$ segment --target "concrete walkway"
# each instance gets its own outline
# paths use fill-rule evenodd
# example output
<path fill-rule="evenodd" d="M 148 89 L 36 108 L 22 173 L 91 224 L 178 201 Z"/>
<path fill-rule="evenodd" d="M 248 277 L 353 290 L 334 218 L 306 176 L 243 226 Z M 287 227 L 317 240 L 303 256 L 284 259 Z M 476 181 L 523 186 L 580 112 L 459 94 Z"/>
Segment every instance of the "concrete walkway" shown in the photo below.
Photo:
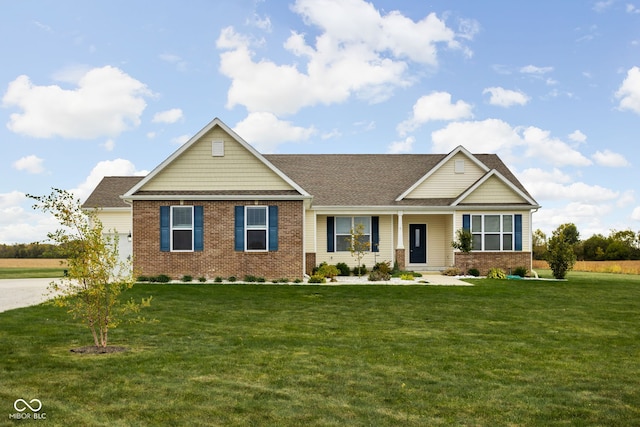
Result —
<path fill-rule="evenodd" d="M 473 286 L 472 284 L 465 282 L 454 276 L 446 276 L 439 273 L 434 273 L 428 272 L 426 273 L 421 273 L 423 277 L 416 277 L 413 281 L 403 280 L 397 278 L 393 278 L 388 281 L 368 281 L 368 273 L 359 278 L 356 276 L 348 276 L 350 277 L 340 276 L 336 277 L 337 282 L 327 282 L 327 285 L 356 284 L 369 285 L 420 285 L 443 286 Z"/>
<path fill-rule="evenodd" d="M 40 278 L 36 279 L 4 279 L 0 280 L 0 312 L 9 310 L 38 304 L 47 300 L 49 297 L 47 288 L 52 281 L 57 280 L 52 278 Z"/>

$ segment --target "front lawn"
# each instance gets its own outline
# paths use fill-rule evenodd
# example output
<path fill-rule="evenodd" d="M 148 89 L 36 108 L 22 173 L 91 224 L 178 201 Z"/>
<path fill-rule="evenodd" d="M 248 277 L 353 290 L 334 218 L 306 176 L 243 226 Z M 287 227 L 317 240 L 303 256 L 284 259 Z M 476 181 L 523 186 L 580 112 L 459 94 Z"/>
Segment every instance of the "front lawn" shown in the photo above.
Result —
<path fill-rule="evenodd" d="M 640 278 L 625 280 L 616 275 L 570 275 L 567 282 L 474 280 L 475 287 L 397 286 L 324 286 L 176 284 L 164 285 L 137 285 L 125 295 L 139 299 L 153 294 L 152 306 L 141 314 L 156 321 L 122 326 L 112 332 L 110 344 L 130 347 L 128 352 L 103 355 L 76 355 L 68 350 L 92 343 L 87 329 L 69 325 L 63 310 L 46 305 L 0 313 L 0 423 L 19 423 L 9 419 L 15 399 L 40 399 L 46 418 L 40 426 L 85 425 L 378 425 L 494 425 L 640 425 Z"/>

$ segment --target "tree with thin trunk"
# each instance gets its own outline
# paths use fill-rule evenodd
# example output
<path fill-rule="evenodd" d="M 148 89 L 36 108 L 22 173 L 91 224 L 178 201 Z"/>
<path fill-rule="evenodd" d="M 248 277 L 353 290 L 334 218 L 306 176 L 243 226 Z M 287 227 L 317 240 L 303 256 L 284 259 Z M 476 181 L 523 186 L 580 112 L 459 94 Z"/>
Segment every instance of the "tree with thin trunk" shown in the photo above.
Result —
<path fill-rule="evenodd" d="M 368 238 L 364 233 L 366 227 L 361 223 L 357 223 L 350 231 L 350 236 L 346 238 L 351 255 L 356 258 L 357 262 L 358 276 L 362 276 L 361 261 L 364 256 L 370 249 L 371 244 Z"/>
<path fill-rule="evenodd" d="M 27 196 L 35 201 L 33 208 L 53 215 L 62 227 L 58 230 L 48 233 L 48 238 L 62 249 L 67 262 L 67 273 L 65 277 L 51 283 L 49 289 L 55 297 L 54 302 L 59 306 L 67 308 L 69 313 L 76 319 L 80 319 L 90 329 L 96 348 L 107 348 L 110 328 L 116 328 L 126 313 L 139 311 L 140 307 L 149 304 L 150 298 L 136 304 L 133 300 L 121 303 L 120 294 L 134 285 L 134 279 L 130 261 L 122 261 L 119 257 L 117 233 L 112 237 L 104 234 L 103 226 L 95 210 L 87 211 L 83 210 L 78 199 L 66 190 L 54 189 L 52 193 L 46 196 Z"/>

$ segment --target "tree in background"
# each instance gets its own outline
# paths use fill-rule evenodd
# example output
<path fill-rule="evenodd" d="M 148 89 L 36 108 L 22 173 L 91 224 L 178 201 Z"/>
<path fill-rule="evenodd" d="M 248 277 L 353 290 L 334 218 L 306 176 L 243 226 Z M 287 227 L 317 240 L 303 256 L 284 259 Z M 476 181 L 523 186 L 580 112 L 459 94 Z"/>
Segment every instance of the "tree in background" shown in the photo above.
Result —
<path fill-rule="evenodd" d="M 53 214 L 62 227 L 54 232 L 48 233 L 48 238 L 65 250 L 63 256 L 67 259 L 67 277 L 51 283 L 50 289 L 56 296 L 54 301 L 57 305 L 67 308 L 69 313 L 76 319 L 81 319 L 91 331 L 95 346 L 103 349 L 107 347 L 109 329 L 117 327 L 125 313 L 138 311 L 142 305 L 148 305 L 150 298 L 139 304 L 129 301 L 121 305 L 119 295 L 125 290 L 133 286 L 134 280 L 130 261 L 124 262 L 119 259 L 117 234 L 113 237 L 106 236 L 103 232 L 103 225 L 97 217 L 96 211 L 85 212 L 76 198 L 66 190 L 54 189 L 52 193 L 46 196 L 27 196 L 35 201 L 34 209 Z"/>
<path fill-rule="evenodd" d="M 538 260 L 544 260 L 546 256 L 547 248 L 547 236 L 542 230 L 538 229 L 533 232 L 532 238 L 532 243 L 533 259 Z"/>
<path fill-rule="evenodd" d="M 552 271 L 553 275 L 556 279 L 565 279 L 566 273 L 572 269 L 576 261 L 576 256 L 574 250 L 574 246 L 579 240 L 579 235 L 574 224 L 561 224 L 553 233 L 548 243 L 548 249 L 546 259 Z"/>

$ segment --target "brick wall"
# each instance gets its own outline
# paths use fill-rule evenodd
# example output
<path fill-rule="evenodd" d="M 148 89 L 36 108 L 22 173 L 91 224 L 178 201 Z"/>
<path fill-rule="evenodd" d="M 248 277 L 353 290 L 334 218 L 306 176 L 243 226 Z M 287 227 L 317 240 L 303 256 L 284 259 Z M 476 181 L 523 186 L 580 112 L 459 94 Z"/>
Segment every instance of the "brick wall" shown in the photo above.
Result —
<path fill-rule="evenodd" d="M 227 278 L 235 275 L 240 281 L 246 275 L 251 275 L 269 280 L 283 278 L 293 279 L 302 278 L 304 266 L 303 261 L 303 210 L 301 201 L 259 201 L 260 206 L 278 205 L 278 250 L 270 252 L 243 252 L 234 250 L 234 207 L 238 205 L 254 205 L 254 201 L 185 201 L 183 205 L 200 205 L 204 207 L 204 250 L 200 252 L 160 252 L 160 206 L 179 205 L 177 201 L 133 201 L 133 247 L 134 271 L 136 275 L 152 276 L 162 274 L 166 274 L 175 280 L 190 274 L 195 279 L 202 277 L 213 279 L 217 277 Z"/>
<path fill-rule="evenodd" d="M 305 271 L 306 274 L 311 275 L 312 271 L 316 266 L 316 253 L 308 252 L 305 257 L 306 262 Z"/>
<path fill-rule="evenodd" d="M 522 252 L 518 251 L 510 252 L 472 252 L 468 253 L 455 252 L 455 267 L 465 272 L 471 268 L 475 268 L 479 270 L 481 275 L 486 275 L 490 268 L 501 268 L 509 275 L 516 267 L 524 267 L 531 271 L 532 260 L 532 256 L 531 252 Z"/>

